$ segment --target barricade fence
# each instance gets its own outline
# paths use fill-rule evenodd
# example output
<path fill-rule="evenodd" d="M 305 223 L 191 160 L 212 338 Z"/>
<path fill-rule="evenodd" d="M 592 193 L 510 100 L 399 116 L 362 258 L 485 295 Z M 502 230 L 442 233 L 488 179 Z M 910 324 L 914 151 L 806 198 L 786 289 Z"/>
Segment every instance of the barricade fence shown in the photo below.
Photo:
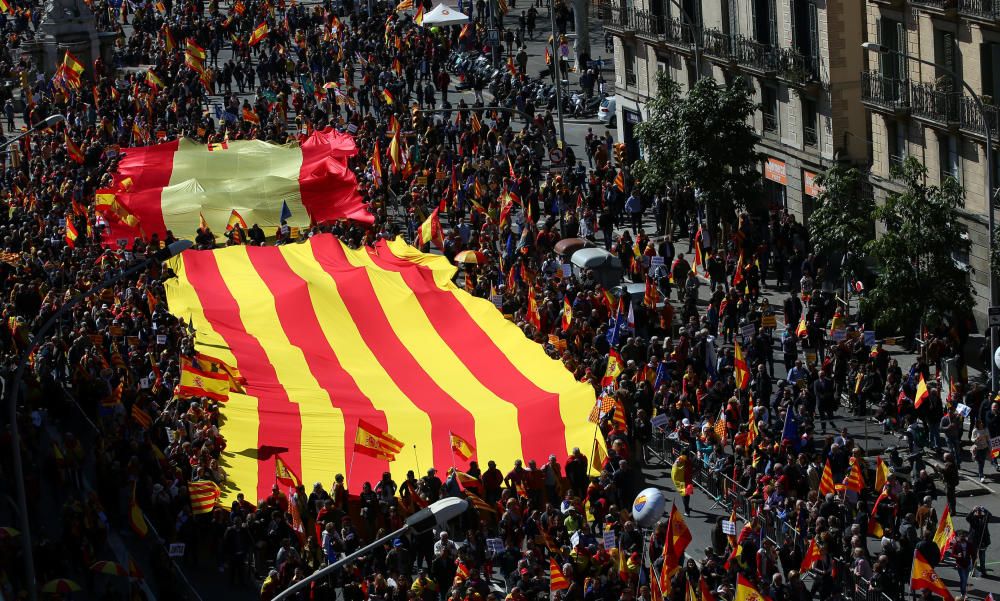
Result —
<path fill-rule="evenodd" d="M 651 444 L 656 445 L 670 467 L 682 453 L 689 452 L 692 484 L 701 490 L 712 499 L 714 505 L 730 513 L 734 512 L 741 521 L 748 522 L 754 517 L 760 526 L 760 538 L 770 540 L 780 549 L 788 539 L 804 554 L 810 540 L 782 515 L 770 510 L 763 510 L 761 499 L 751 499 L 748 489 L 697 456 L 693 447 L 682 442 L 674 436 L 657 433 Z M 836 559 L 835 566 L 829 572 L 833 578 L 833 589 L 845 598 L 854 601 L 894 601 L 889 595 L 872 587 L 869 580 L 855 574 L 850 565 Z M 801 578 L 817 577 L 811 570 Z"/>

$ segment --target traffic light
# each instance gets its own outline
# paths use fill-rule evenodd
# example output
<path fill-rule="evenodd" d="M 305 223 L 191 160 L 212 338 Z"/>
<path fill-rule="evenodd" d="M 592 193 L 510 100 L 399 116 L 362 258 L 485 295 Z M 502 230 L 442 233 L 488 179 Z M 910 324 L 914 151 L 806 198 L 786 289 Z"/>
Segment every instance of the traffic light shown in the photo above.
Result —
<path fill-rule="evenodd" d="M 627 158 L 627 149 L 625 143 L 616 143 L 614 146 L 614 156 L 616 164 L 621 165 L 625 165 Z"/>

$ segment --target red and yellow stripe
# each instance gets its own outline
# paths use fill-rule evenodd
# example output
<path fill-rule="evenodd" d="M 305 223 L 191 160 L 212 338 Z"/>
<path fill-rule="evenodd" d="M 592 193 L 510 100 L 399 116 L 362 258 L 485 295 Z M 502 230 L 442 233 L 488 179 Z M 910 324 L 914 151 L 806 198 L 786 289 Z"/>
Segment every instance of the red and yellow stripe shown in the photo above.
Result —
<path fill-rule="evenodd" d="M 168 303 L 172 312 L 193 319 L 201 349 L 238 368 L 247 381 L 245 394 L 233 393 L 223 409 L 228 450 L 223 459 L 233 485 L 226 488 L 224 503 L 238 491 L 265 497 L 273 480 L 275 454 L 306 481 L 329 481 L 335 473 L 346 473 L 352 491 L 388 470 L 399 480 L 409 468 L 452 465 L 452 432 L 462 432 L 478 460 L 510 465 L 514 459 L 543 459 L 592 444 L 593 426 L 586 419 L 595 399 L 591 387 L 581 383 L 502 316 L 489 301 L 472 297 L 451 283 L 455 268 L 441 256 L 425 255 L 401 241 L 381 243 L 374 249 L 350 249 L 331 235 L 319 235 L 307 243 L 277 247 L 231 247 L 209 252 L 187 252 L 172 263 L 178 277 L 168 284 Z M 393 463 L 360 454 L 353 457 L 353 472 L 348 474 L 357 425 L 360 419 L 392 434 L 406 445 Z"/>

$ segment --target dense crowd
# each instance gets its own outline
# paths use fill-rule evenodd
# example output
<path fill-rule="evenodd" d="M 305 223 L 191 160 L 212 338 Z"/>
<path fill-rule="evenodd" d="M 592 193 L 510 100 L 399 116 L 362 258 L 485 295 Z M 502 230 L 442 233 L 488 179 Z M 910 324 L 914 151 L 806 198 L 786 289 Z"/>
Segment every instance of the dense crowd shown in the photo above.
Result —
<path fill-rule="evenodd" d="M 166 544 L 185 542 L 184 566 L 218 571 L 232 586 L 255 587 L 263 600 L 398 525 L 408 513 L 443 496 L 479 493 L 487 508 L 472 508 L 447 530 L 402 536 L 304 593 L 299 598 L 392 599 L 524 599 L 550 596 L 550 557 L 560 566 L 569 587 L 554 594 L 566 599 L 651 599 L 649 570 L 660 571 L 665 525 L 644 534 L 629 513 L 646 460 L 665 438 L 681 453 L 673 474 L 687 513 L 696 470 L 705 465 L 749 501 L 754 515 L 739 537 L 725 535 L 721 524 L 664 587 L 663 596 L 680 601 L 690 581 L 702 597 L 731 601 L 738 572 L 775 601 L 802 600 L 842 593 L 834 565 L 865 579 L 893 598 L 902 593 L 915 548 L 936 565 L 941 559 L 927 541 L 938 525 L 933 504 L 940 487 L 926 472 L 890 476 L 884 490 L 875 490 L 874 464 L 836 423 L 842 402 L 857 415 L 874 413 L 886 428 L 906 436 L 910 452 L 946 447 L 943 487 L 952 511 L 966 431 L 982 476 L 991 438 L 1000 435 L 1000 408 L 978 384 L 966 389 L 961 362 L 966 333 L 959 328 L 928 333 L 921 357 L 907 372 L 856 328 L 829 328 L 841 316 L 834 296 L 821 291 L 829 265 L 810 253 L 807 231 L 784 211 L 735 215 L 712 227 L 699 221 L 693 189 L 681 187 L 647 199 L 635 191 L 626 167 L 615 162 L 610 138 L 587 135 L 585 163 L 566 146 L 568 169 L 557 176 L 542 166 L 558 135 L 551 112 L 534 104 L 524 63 L 512 63 L 498 94 L 528 118 L 483 109 L 482 84 L 445 69 L 450 50 L 486 49 L 483 5 L 468 28 L 427 29 L 381 2 L 338 4 L 174 2 L 110 5 L 100 0 L 91 5 L 101 28 L 117 32 L 113 64 L 89 64 L 81 86 L 37 76 L 26 59 L 1 67 L 22 80 L 23 123 L 31 125 L 59 112 L 66 124 L 32 134 L 2 157 L 5 211 L 0 212 L 4 325 L 0 333 L 7 382 L 21 352 L 61 303 L 150 256 L 156 246 L 137 239 L 128 251 L 101 246 L 106 223 L 94 210 L 94 191 L 108 184 L 121 148 L 187 136 L 203 142 L 256 138 L 283 143 L 311 130 L 334 127 L 354 133 L 360 151 L 351 164 L 376 223 L 368 229 L 346 222 L 319 224 L 296 235 L 333 234 L 356 247 L 402 234 L 411 242 L 419 225 L 437 208 L 445 223 L 444 255 L 480 249 L 487 265 L 463 268 L 458 280 L 473 294 L 489 298 L 603 400 L 595 414 L 608 453 L 583 448 L 568 457 L 529 458 L 512 466 L 474 466 L 380 481 L 349 492 L 338 474 L 328 484 L 277 486 L 267 499 L 244 498 L 204 515 L 192 515 L 186 485 L 193 480 L 225 481 L 225 437 L 215 400 L 175 396 L 180 356 L 193 354 L 194 332 L 165 307 L 160 265 L 89 298 L 69 312 L 31 357 L 19 418 L 29 498 L 57 498 L 61 532 L 35 537 L 38 582 L 70 576 L 96 586 L 89 565 L 110 557 L 108 530 L 123 525 L 132 495 L 152 525 L 149 582 L 161 599 L 185 595 Z M 584 268 L 567 278 L 555 243 L 575 236 L 613 251 L 630 281 L 646 285 L 637 295 L 601 283 L 601 274 Z M 975 563 L 985 573 L 989 515 L 983 510 L 963 517 L 969 524 L 950 552 L 960 575 Z M 12 14 L 0 16 L 8 52 L 32 37 L 40 11 L 12 1 Z M 13 599 L 25 587 L 15 539 L 0 539 L 0 587 Z M 860 463 L 866 485 L 861 492 L 818 495 L 826 460 L 838 484 Z M 218 243 L 293 243 L 295 235 L 286 230 L 269 237 L 255 229 Z M 916 407 L 917 380 L 933 383 L 947 361 L 955 374 L 946 395 L 935 384 Z M 208 55 L 201 73 L 186 64 L 182 40 L 194 40 Z M 798 571 L 805 548 L 815 538 L 823 551 L 809 578 Z M 776 518 L 796 529 L 778 548 L 766 529 Z M 875 518 L 885 533 L 874 554 L 868 548 L 869 521 L 878 498 Z M 761 292 L 768 280 L 787 294 L 782 307 L 772 307 Z M 456 82 L 476 88 L 476 106 L 454 96 Z M 7 435 L 0 461 L 5 489 L 12 478 Z M 205 111 L 209 93 L 221 98 L 221 117 Z M 248 41 L 261 22 L 268 25 L 267 37 L 251 47 Z M 398 133 L 401 150 L 397 159 L 384 154 Z M 452 111 L 434 115 L 412 110 L 410 104 Z M 789 375 L 773 378 L 776 352 Z M 201 230 L 198 245 L 213 247 L 216 237 Z M 614 531 L 615 548 L 605 548 L 602 532 Z M 95 474 L 92 491 L 83 483 L 87 465 Z M 71 157 L 65 139 L 78 144 L 82 157 Z M 128 598 L 144 597 L 136 577 Z M 14 108 L 6 104 L 7 129 L 13 126 Z M 67 223 L 79 233 L 67 242 Z M 573 319 L 562 327 L 567 303 Z M 562 25 L 568 8 L 557 5 Z"/>

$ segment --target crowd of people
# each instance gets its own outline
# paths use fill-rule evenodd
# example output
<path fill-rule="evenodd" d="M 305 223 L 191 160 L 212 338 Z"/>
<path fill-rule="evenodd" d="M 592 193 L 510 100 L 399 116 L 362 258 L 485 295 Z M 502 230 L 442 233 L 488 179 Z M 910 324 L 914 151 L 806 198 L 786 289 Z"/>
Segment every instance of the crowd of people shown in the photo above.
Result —
<path fill-rule="evenodd" d="M 399 524 L 410 512 L 443 496 L 474 494 L 484 500 L 445 530 L 402 536 L 300 594 L 298 598 L 393 599 L 683 599 L 690 582 L 703 601 L 733 601 L 737 572 L 775 601 L 797 601 L 846 592 L 834 566 L 869 581 L 873 590 L 899 597 L 916 548 L 936 566 L 942 560 L 927 539 L 938 528 L 933 502 L 940 486 L 925 472 L 893 475 L 876 491 L 875 465 L 837 423 L 842 404 L 907 437 L 910 452 L 947 447 L 943 483 L 952 516 L 966 430 L 983 478 L 990 438 L 1000 436 L 1000 408 L 978 384 L 965 389 L 961 355 L 966 333 L 957 328 L 928 333 L 922 355 L 908 372 L 856 328 L 830 326 L 841 317 L 835 298 L 820 291 L 828 265 L 810 252 L 806 229 L 780 208 L 763 215 L 740 214 L 715 225 L 699 221 L 693 189 L 681 186 L 650 198 L 640 195 L 608 138 L 588 134 L 584 162 L 565 146 L 567 169 L 557 176 L 542 165 L 558 138 L 552 113 L 533 104 L 524 63 L 510 62 L 504 101 L 528 115 L 525 119 L 485 107 L 481 88 L 471 106 L 454 90 L 464 74 L 447 70 L 450 50 L 488 49 L 483 5 L 467 28 L 427 29 L 383 2 L 301 5 L 292 1 L 111 3 L 91 3 L 100 29 L 117 32 L 112 65 L 97 59 L 76 83 L 37 75 L 27 58 L 2 67 L 22 80 L 20 119 L 29 127 L 58 112 L 66 123 L 31 134 L 2 157 L 5 211 L 0 212 L 4 328 L 0 329 L 5 380 L 9 382 L 21 351 L 35 342 L 18 414 L 29 499 L 52 498 L 60 507 L 58 532 L 41 527 L 34 552 L 38 582 L 72 576 L 93 590 L 99 579 L 88 567 L 109 558 L 108 533 L 124 524 L 133 498 L 154 531 L 137 544 L 149 546 L 149 585 L 159 598 L 185 598 L 168 545 L 186 543 L 181 567 L 215 571 L 233 588 L 258 590 L 263 601 Z M 107 222 L 94 210 L 95 190 L 108 185 L 121 149 L 186 136 L 205 143 L 254 138 L 280 143 L 325 126 L 352 132 L 360 152 L 351 162 L 362 197 L 376 218 L 371 228 L 347 222 L 317 224 L 296 236 L 336 235 L 354 247 L 401 235 L 413 242 L 417 228 L 437 210 L 445 228 L 444 255 L 480 249 L 487 265 L 462 268 L 459 282 L 472 294 L 488 298 L 580 380 L 592 384 L 600 401 L 594 416 L 608 451 L 581 448 L 568 457 L 528 457 L 512 466 L 467 465 L 440 475 L 434 469 L 396 484 L 390 476 L 350 492 L 338 474 L 326 484 L 277 486 L 266 500 L 249 498 L 194 516 L 186 489 L 193 480 L 225 481 L 225 434 L 216 400 L 176 396 L 180 356 L 194 354 L 195 333 L 166 306 L 160 265 L 88 298 L 70 311 L 44 341 L 34 335 L 63 302 L 152 255 L 157 245 L 138 239 L 127 250 L 101 245 Z M 655 592 L 649 574 L 661 571 L 666 523 L 649 533 L 636 526 L 630 512 L 647 461 L 666 441 L 679 455 L 673 474 L 687 514 L 699 469 L 726 477 L 728 505 L 741 495 L 753 510 L 739 536 L 727 536 L 721 527 Z M 645 284 L 643 293 L 628 295 L 588 270 L 567 277 L 555 243 L 576 236 L 616 253 L 630 281 Z M 973 564 L 985 575 L 990 516 L 984 508 L 961 517 L 969 523 L 950 550 L 964 590 Z M 16 0 L 0 19 L 9 51 L 33 37 L 40 11 Z M 0 588 L 14 599 L 27 588 L 16 538 L 0 538 Z M 296 235 L 282 229 L 269 238 L 256 226 L 240 237 L 191 232 L 201 245 L 294 243 Z M 866 483 L 861 490 L 819 495 L 826 461 L 838 484 L 859 463 Z M 799 567 L 809 540 L 819 541 L 822 556 L 807 576 Z M 185 63 L 185 39 L 207 50 L 202 70 Z M 778 549 L 768 531 L 776 519 L 795 528 Z M 11 481 L 10 437 L 5 434 L 0 461 L 5 488 Z M 947 393 L 933 383 L 947 361 L 956 368 Z M 767 283 L 788 294 L 781 307 L 771 306 L 763 292 Z M 133 572 L 128 599 L 144 598 L 141 575 Z M 874 553 L 868 540 L 872 520 L 884 531 Z M 552 592 L 553 560 L 568 586 Z M 223 108 L 219 117 L 207 110 L 209 94 Z M 774 378 L 776 352 L 789 374 Z M 249 44 L 261 23 L 268 25 L 265 39 Z M 451 111 L 439 114 L 411 110 L 414 104 Z M 6 134 L 16 133 L 10 102 Z M 400 154 L 383 155 L 396 136 Z M 919 377 L 932 384 L 918 399 Z"/>

